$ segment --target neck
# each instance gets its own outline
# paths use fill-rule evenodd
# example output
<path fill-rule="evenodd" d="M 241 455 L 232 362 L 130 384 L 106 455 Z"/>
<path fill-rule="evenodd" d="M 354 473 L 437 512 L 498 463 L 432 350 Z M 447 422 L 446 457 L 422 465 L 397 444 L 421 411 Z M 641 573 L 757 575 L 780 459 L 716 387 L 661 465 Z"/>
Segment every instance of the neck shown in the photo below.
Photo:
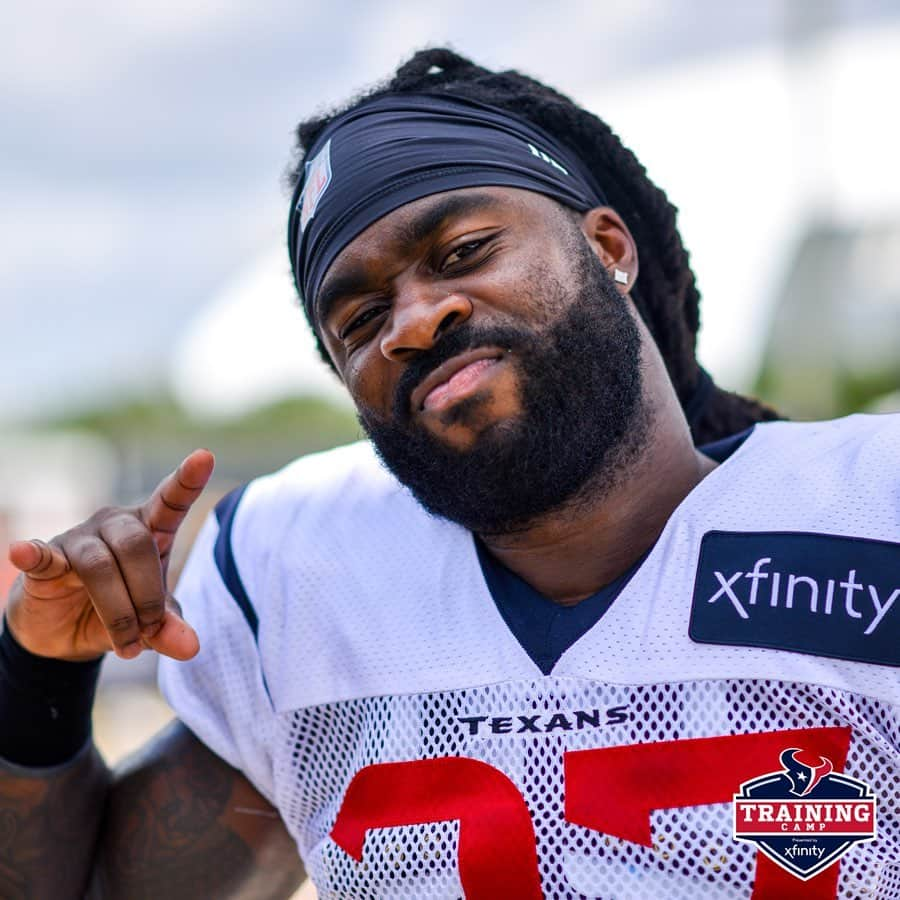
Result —
<path fill-rule="evenodd" d="M 600 496 L 588 484 L 582 496 L 512 534 L 480 536 L 492 554 L 544 596 L 562 605 L 575 605 L 624 573 L 653 545 L 676 507 L 717 464 L 696 450 L 673 389 L 662 370 L 664 389 L 649 399 L 645 390 L 645 406 L 651 419 L 642 444 L 613 486 L 605 485 Z M 645 361 L 645 382 L 660 384 L 658 371 L 653 371 L 655 360 Z"/>

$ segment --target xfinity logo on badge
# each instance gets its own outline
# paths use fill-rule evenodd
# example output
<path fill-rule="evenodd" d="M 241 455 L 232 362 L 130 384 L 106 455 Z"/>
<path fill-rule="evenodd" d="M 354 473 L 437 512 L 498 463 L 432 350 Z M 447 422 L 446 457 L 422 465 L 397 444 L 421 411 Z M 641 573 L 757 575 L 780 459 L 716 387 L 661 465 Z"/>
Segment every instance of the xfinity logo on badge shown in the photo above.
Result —
<path fill-rule="evenodd" d="M 733 837 L 754 844 L 775 863 L 798 878 L 808 880 L 836 862 L 855 844 L 873 840 L 876 835 L 876 798 L 867 784 L 847 775 L 834 773 L 831 760 L 797 748 L 787 748 L 780 755 L 782 771 L 772 772 L 743 783 L 734 798 Z"/>
<path fill-rule="evenodd" d="M 691 613 L 690 636 L 696 642 L 767 647 L 900 667 L 900 643 L 895 639 L 900 622 L 900 544 L 809 533 L 765 533 L 709 532 L 702 540 Z"/>

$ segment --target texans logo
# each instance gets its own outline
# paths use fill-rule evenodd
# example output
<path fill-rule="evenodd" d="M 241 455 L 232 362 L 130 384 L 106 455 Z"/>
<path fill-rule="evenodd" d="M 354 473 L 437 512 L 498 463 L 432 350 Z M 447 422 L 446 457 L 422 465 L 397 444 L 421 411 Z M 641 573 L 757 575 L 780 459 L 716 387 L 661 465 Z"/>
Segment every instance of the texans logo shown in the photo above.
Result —
<path fill-rule="evenodd" d="M 780 761 L 791 784 L 790 792 L 796 796 L 805 796 L 813 791 L 822 779 L 833 771 L 833 766 L 830 760 L 797 748 L 791 748 L 784 750 L 780 756 Z"/>

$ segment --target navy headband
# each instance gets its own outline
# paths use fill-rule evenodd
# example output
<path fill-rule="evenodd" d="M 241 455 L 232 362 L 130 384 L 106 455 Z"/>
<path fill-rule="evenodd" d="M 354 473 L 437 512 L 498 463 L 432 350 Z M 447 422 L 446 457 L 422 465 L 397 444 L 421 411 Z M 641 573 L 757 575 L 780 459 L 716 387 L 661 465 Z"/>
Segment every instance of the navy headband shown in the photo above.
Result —
<path fill-rule="evenodd" d="M 577 156 L 545 132 L 513 114 L 480 102 L 440 95 L 412 94 L 387 96 L 363 103 L 329 124 L 310 149 L 304 173 L 294 193 L 288 226 L 288 241 L 294 279 L 311 323 L 315 324 L 314 304 L 325 275 L 340 252 L 371 224 L 402 205 L 439 192 L 478 186 L 509 186 L 538 192 L 580 211 L 607 204 L 601 188 Z"/>

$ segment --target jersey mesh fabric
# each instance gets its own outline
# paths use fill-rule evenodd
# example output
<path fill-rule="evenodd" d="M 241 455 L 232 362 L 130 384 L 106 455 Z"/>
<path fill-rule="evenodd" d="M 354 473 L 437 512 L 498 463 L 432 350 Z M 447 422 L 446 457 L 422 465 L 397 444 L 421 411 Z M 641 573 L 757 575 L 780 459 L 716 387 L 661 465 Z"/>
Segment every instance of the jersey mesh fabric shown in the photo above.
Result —
<path fill-rule="evenodd" d="M 900 793 L 896 747 L 900 745 L 900 726 L 896 713 L 877 701 L 815 686 L 762 681 L 713 681 L 630 687 L 551 677 L 432 695 L 368 699 L 298 711 L 282 721 L 284 753 L 277 758 L 278 804 L 295 835 L 321 898 L 449 898 L 463 895 L 457 876 L 458 822 L 447 822 L 369 830 L 360 864 L 328 838 L 350 778 L 363 767 L 377 763 L 454 756 L 483 760 L 508 775 L 521 791 L 533 818 L 543 892 L 546 898 L 590 897 L 620 900 L 656 897 L 689 900 L 699 897 L 748 898 L 753 884 L 756 848 L 731 838 L 731 803 L 653 811 L 651 817 L 654 846 L 648 849 L 565 821 L 563 759 L 564 751 L 758 732 L 851 725 L 856 736 L 844 771 L 869 783 L 879 799 L 879 841 L 855 847 L 840 862 L 839 896 L 899 900 L 895 868 L 900 862 L 896 800 Z M 560 713 L 572 728 L 535 734 L 485 734 L 484 722 L 475 736 L 463 718 L 537 713 L 544 728 Z M 607 722 L 608 709 L 627 708 L 627 722 Z M 576 726 L 578 710 L 603 723 L 597 728 L 584 715 Z M 733 725 L 723 732 L 722 716 Z"/>
<path fill-rule="evenodd" d="M 254 638 L 238 606 L 230 596 L 217 569 L 210 565 L 218 529 L 212 516 L 204 525 L 195 542 L 191 560 L 184 570 L 178 586 L 179 596 L 187 598 L 185 617 L 197 626 L 201 637 L 200 650 L 189 668 L 177 663 L 170 665 L 161 657 L 159 671 L 160 688 L 180 717 L 202 741 L 235 768 L 242 770 L 263 794 L 271 800 L 273 796 L 271 757 L 272 737 L 277 721 L 266 687 Z M 191 688 L 186 690 L 185 676 Z"/>
<path fill-rule="evenodd" d="M 735 456 L 703 481 L 675 513 L 648 558 L 601 621 L 565 652 L 551 674 L 544 677 L 508 630 L 485 587 L 470 534 L 426 515 L 360 445 L 307 459 L 247 487 L 231 538 L 238 569 L 260 620 L 257 642 L 217 573 L 211 553 L 215 524 L 198 544 L 178 592 L 188 618 L 200 632 L 202 653 L 188 665 L 162 660 L 161 681 L 169 701 L 189 726 L 219 754 L 242 770 L 279 809 L 324 898 L 446 898 L 462 896 L 457 866 L 460 825 L 455 821 L 369 829 L 359 863 L 329 837 L 353 775 L 376 763 L 455 757 L 480 760 L 507 774 L 525 799 L 535 831 L 542 888 L 545 897 L 750 897 L 756 848 L 732 839 L 729 802 L 652 812 L 652 849 L 565 821 L 564 753 L 570 751 L 828 726 L 852 728 L 846 772 L 867 782 L 879 799 L 878 840 L 856 846 L 840 861 L 840 897 L 899 899 L 900 829 L 896 814 L 900 799 L 900 686 L 895 668 L 754 647 L 696 645 L 687 634 L 699 542 L 709 529 L 814 532 L 900 542 L 899 423 L 858 417 L 838 423 L 759 426 Z M 580 709 L 583 727 L 556 727 L 538 734 L 469 734 L 461 716 L 565 715 L 570 723 Z M 626 707 L 626 722 L 607 722 L 608 709 Z M 589 725 L 593 709 L 605 724 Z"/>

